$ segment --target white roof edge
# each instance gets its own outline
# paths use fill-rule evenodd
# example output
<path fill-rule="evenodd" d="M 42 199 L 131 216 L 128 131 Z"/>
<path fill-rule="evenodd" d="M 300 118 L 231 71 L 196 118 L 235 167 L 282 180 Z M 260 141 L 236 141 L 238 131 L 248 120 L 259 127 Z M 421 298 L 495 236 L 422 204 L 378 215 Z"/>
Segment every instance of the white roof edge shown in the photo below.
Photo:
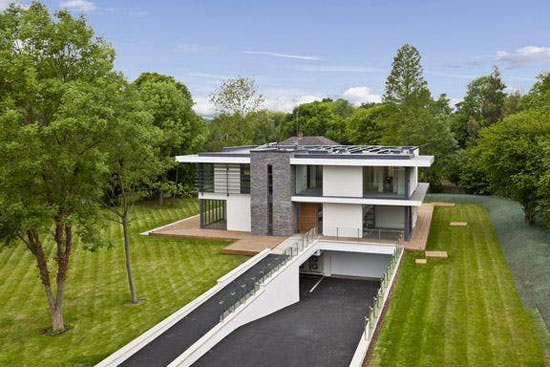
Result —
<path fill-rule="evenodd" d="M 343 197 L 299 196 L 291 196 L 291 202 L 318 203 L 348 204 L 363 205 L 373 205 L 396 206 L 414 206 L 418 207 L 422 205 L 422 201 L 415 200 L 395 199 L 377 199 L 357 198 Z"/>
<path fill-rule="evenodd" d="M 210 156 L 188 155 L 181 156 L 176 156 L 175 158 L 177 162 L 182 163 L 241 163 L 243 164 L 250 163 L 250 157 L 241 157 L 243 156 L 232 157 L 227 155 L 221 156 Z"/>
<path fill-rule="evenodd" d="M 385 166 L 408 167 L 430 167 L 434 161 L 434 156 L 423 155 L 408 159 L 360 159 L 356 158 L 352 159 L 332 158 L 320 159 L 322 158 L 290 158 L 290 165 L 323 165 L 346 166 Z"/>

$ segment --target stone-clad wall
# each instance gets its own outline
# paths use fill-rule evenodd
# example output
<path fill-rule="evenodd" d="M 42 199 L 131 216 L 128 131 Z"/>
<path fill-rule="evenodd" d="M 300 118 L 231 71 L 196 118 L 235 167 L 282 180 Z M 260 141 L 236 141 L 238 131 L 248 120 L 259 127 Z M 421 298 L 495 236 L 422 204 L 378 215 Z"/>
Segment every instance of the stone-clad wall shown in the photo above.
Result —
<path fill-rule="evenodd" d="M 287 236 L 292 235 L 295 231 L 295 225 L 296 221 L 295 212 L 291 198 L 294 193 L 294 174 L 290 162 L 291 153 L 283 152 L 271 152 L 253 151 L 250 156 L 251 160 L 250 168 L 251 172 L 251 229 L 254 234 L 262 235 L 266 235 L 268 230 L 268 206 L 267 165 L 271 163 L 273 171 L 273 235 L 280 236 Z"/>

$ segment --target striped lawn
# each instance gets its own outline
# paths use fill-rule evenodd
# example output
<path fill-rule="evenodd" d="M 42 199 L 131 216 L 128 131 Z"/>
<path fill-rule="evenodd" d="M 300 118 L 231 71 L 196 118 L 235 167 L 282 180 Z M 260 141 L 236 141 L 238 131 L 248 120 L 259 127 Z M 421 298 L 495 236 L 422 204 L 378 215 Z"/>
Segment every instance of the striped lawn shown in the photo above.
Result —
<path fill-rule="evenodd" d="M 23 245 L 0 248 L 0 366 L 91 366 L 134 338 L 215 284 L 215 280 L 246 259 L 240 256 L 220 254 L 220 249 L 228 243 L 221 241 L 160 238 L 140 236 L 140 232 L 198 213 L 198 204 L 196 200 L 179 200 L 160 207 L 154 204 L 140 205 L 135 209 L 131 226 L 131 244 L 136 285 L 139 297 L 146 300 L 145 304 L 137 306 L 126 306 L 129 299 L 120 226 L 113 222 L 106 222 L 103 236 L 112 243 L 112 248 L 102 248 L 94 252 L 77 247 L 72 255 L 65 299 L 65 321 L 73 328 L 63 335 L 54 337 L 41 336 L 41 330 L 49 325 L 45 297 L 32 256 Z"/>
<path fill-rule="evenodd" d="M 427 265 L 420 266 L 413 263 L 416 258 L 422 257 L 421 253 L 407 253 L 393 297 L 370 362 L 370 366 L 544 366 L 543 355 L 530 318 L 518 296 L 511 273 L 505 261 L 485 209 L 474 204 L 460 204 L 453 208 L 435 208 L 428 245 L 428 250 L 446 250 L 449 254 L 449 259 L 429 259 Z M 450 221 L 467 221 L 468 227 L 449 227 Z"/>

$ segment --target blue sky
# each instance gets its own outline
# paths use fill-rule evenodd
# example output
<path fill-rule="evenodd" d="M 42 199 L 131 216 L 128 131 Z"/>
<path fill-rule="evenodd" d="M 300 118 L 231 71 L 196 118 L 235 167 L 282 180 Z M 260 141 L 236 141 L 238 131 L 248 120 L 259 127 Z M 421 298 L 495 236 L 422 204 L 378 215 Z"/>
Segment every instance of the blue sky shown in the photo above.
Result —
<path fill-rule="evenodd" d="M 396 51 L 403 43 L 413 43 L 421 52 L 426 79 L 433 94 L 446 93 L 455 101 L 462 99 L 467 83 L 475 77 L 490 72 L 492 65 L 499 65 L 509 88 L 526 92 L 539 72 L 550 71 L 550 1 L 444 1 L 381 1 L 285 1 L 140 1 L 61 0 L 45 2 L 53 9 L 66 6 L 76 13 L 85 12 L 97 33 L 112 42 L 117 52 L 116 67 L 132 79 L 144 71 L 154 71 L 172 75 L 189 87 L 196 102 L 196 110 L 201 113 L 212 112 L 206 98 L 223 79 L 238 76 L 254 77 L 266 100 L 266 107 L 288 111 L 297 103 L 325 97 L 344 97 L 355 103 L 378 100 L 384 89 L 384 83 Z"/>

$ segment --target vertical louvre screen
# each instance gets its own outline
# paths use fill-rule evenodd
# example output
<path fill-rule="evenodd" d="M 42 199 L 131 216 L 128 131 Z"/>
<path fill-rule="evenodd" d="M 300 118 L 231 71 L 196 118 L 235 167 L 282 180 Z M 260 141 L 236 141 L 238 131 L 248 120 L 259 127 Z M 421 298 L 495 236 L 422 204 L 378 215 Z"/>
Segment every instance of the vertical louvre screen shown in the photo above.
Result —
<path fill-rule="evenodd" d="M 226 200 L 220 200 L 200 199 L 200 224 L 201 228 L 215 229 L 219 229 L 226 230 Z"/>

